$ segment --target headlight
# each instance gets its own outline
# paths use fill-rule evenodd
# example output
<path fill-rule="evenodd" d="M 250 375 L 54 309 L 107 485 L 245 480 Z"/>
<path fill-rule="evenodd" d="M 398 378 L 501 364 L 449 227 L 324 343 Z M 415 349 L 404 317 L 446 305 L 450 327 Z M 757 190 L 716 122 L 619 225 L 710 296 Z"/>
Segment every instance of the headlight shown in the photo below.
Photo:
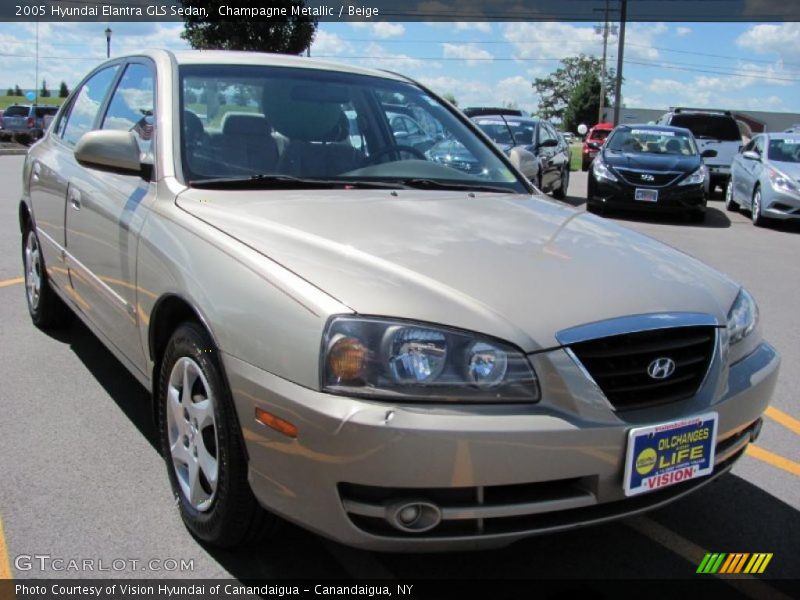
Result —
<path fill-rule="evenodd" d="M 758 335 L 751 335 L 758 326 L 759 311 L 754 298 L 742 287 L 728 314 L 727 329 L 730 352 L 728 362 L 733 363 L 746 356 L 755 349 L 759 341 Z M 750 343 L 742 343 L 745 339 Z"/>
<path fill-rule="evenodd" d="M 324 336 L 321 360 L 322 390 L 330 393 L 390 400 L 464 402 L 534 402 L 540 399 L 537 378 L 525 355 L 509 344 L 486 336 L 423 324 L 377 318 L 343 316 L 331 318 Z"/>
<path fill-rule="evenodd" d="M 697 185 L 702 184 L 705 180 L 707 171 L 706 166 L 702 164 L 699 168 L 690 175 L 683 180 L 678 184 L 679 186 L 686 185 Z"/>
<path fill-rule="evenodd" d="M 769 168 L 767 172 L 768 177 L 773 188 L 779 191 L 794 193 L 800 191 L 795 183 L 788 177 L 779 171 Z"/>
<path fill-rule="evenodd" d="M 598 156 L 592 164 L 592 168 L 593 174 L 596 179 L 604 179 L 608 181 L 618 181 L 618 179 L 611 171 L 605 163 Z"/>

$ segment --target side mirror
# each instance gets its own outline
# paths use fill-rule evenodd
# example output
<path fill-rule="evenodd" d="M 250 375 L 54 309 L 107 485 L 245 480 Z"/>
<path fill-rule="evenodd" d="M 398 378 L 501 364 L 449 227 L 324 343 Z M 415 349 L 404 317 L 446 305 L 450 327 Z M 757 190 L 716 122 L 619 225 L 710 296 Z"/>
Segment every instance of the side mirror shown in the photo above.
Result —
<path fill-rule="evenodd" d="M 742 157 L 745 159 L 749 160 L 760 161 L 761 157 L 760 156 L 757 152 L 750 150 L 751 151 L 746 151 L 742 153 Z"/>
<path fill-rule="evenodd" d="M 143 175 L 143 168 L 138 143 L 133 133 L 120 130 L 95 130 L 86 133 L 79 140 L 75 147 L 74 154 L 77 161 L 84 166 L 121 174 L 134 175 Z"/>
<path fill-rule="evenodd" d="M 558 141 L 556 139 L 550 138 L 538 144 L 538 147 L 554 147 L 558 145 Z"/>
<path fill-rule="evenodd" d="M 701 153 L 701 157 L 704 158 L 712 158 L 717 156 L 717 151 L 713 149 L 706 149 Z"/>

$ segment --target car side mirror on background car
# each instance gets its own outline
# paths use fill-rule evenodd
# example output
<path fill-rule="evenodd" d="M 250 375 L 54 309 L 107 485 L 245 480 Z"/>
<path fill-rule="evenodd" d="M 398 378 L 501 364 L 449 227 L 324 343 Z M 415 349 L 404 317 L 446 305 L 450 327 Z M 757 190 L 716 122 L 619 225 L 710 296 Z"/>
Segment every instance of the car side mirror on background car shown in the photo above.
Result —
<path fill-rule="evenodd" d="M 759 161 L 761 157 L 760 156 L 757 152 L 750 150 L 742 153 L 742 156 L 744 159 L 753 160 Z"/>
<path fill-rule="evenodd" d="M 717 156 L 717 151 L 712 149 L 706 149 L 701 153 L 701 157 L 704 158 L 712 158 Z"/>
<path fill-rule="evenodd" d="M 96 130 L 85 133 L 79 140 L 75 148 L 74 153 L 76 160 L 84 166 L 121 174 L 136 175 L 143 175 L 145 170 L 140 157 L 140 150 L 136 138 L 132 132 L 117 130 Z"/>

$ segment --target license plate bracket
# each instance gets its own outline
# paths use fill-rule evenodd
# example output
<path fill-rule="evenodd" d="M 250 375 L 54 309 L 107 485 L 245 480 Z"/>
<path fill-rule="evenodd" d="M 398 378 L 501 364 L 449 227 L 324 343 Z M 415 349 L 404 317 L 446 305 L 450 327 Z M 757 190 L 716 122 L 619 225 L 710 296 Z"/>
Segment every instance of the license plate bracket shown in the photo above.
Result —
<path fill-rule="evenodd" d="M 715 411 L 695 417 L 631 429 L 628 433 L 628 439 L 624 479 L 624 491 L 626 496 L 632 496 L 647 492 L 654 491 L 679 483 L 707 475 L 713 472 L 716 434 L 718 415 Z"/>
<path fill-rule="evenodd" d="M 634 197 L 636 201 L 650 202 L 654 203 L 658 201 L 658 190 L 652 189 L 640 188 L 635 189 L 635 193 Z"/>

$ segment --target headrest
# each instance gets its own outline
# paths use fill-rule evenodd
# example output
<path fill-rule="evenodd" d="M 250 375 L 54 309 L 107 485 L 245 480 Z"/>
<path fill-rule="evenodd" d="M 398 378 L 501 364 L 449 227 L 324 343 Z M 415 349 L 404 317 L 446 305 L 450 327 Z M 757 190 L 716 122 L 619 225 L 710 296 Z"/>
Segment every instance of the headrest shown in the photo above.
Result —
<path fill-rule="evenodd" d="M 187 140 L 193 141 L 204 132 L 204 128 L 200 119 L 196 114 L 188 110 L 183 110 L 183 122 L 184 134 Z"/>
<path fill-rule="evenodd" d="M 337 102 L 293 98 L 292 94 L 297 82 L 283 79 L 273 79 L 265 82 L 262 100 L 262 108 L 265 115 L 279 133 L 293 140 L 310 141 L 328 141 L 331 134 L 340 122 L 341 114 L 341 103 Z"/>
<path fill-rule="evenodd" d="M 671 151 L 681 151 L 681 146 L 680 142 L 676 139 L 672 138 L 674 139 L 669 139 L 666 143 L 666 148 Z"/>
<path fill-rule="evenodd" d="M 223 118 L 222 123 L 222 133 L 226 135 L 249 136 L 262 136 L 271 134 L 271 129 L 270 124 L 263 115 L 256 114 L 226 113 Z"/>

